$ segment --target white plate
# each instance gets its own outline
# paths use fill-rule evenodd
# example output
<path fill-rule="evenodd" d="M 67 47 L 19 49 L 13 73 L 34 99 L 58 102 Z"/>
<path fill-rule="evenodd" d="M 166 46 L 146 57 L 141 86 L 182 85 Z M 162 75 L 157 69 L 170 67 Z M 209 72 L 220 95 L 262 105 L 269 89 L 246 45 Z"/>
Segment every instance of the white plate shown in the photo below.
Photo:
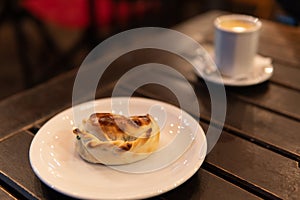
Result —
<path fill-rule="evenodd" d="M 246 77 L 236 78 L 220 75 L 220 73 L 214 73 L 216 72 L 209 73 L 207 72 L 212 70 L 207 70 L 207 66 L 203 65 L 202 61 L 198 62 L 195 59 L 196 66 L 199 67 L 199 72 L 197 69 L 196 71 L 197 75 L 206 80 L 212 82 L 219 84 L 222 84 L 230 86 L 246 86 L 255 85 L 263 82 L 269 79 L 270 79 L 273 74 L 274 69 L 270 58 L 267 58 L 260 55 L 256 55 L 254 59 L 254 65 L 251 72 Z M 212 45 L 208 45 L 204 44 L 203 46 L 205 50 L 209 53 L 209 54 L 213 59 L 213 49 Z"/>
<path fill-rule="evenodd" d="M 83 199 L 133 199 L 146 198 L 158 195 L 177 187 L 191 177 L 200 167 L 205 157 L 207 147 L 206 138 L 202 129 L 197 121 L 185 112 L 178 108 L 169 104 L 159 101 L 142 98 L 130 98 L 128 110 L 120 110 L 117 105 L 127 104 L 129 98 L 121 97 L 115 98 L 100 99 L 93 102 L 88 102 L 68 109 L 58 114 L 48 121 L 38 132 L 35 136 L 31 144 L 29 154 L 31 166 L 38 177 L 46 184 L 52 188 L 60 192 L 73 197 Z M 135 114 L 140 115 L 148 112 L 156 118 L 161 128 L 160 150 L 144 160 L 132 164 L 135 167 L 141 165 L 148 165 L 151 167 L 140 168 L 137 173 L 131 172 L 130 164 L 124 168 L 120 167 L 113 168 L 98 164 L 91 164 L 82 160 L 74 149 L 75 136 L 72 132 L 73 127 L 77 125 L 73 117 L 73 113 L 78 111 L 82 112 L 82 118 L 87 118 L 92 111 L 103 112 L 126 112 L 131 115 Z M 172 144 L 180 141 L 183 143 L 175 144 L 181 146 L 181 152 L 177 151 Z M 165 163 L 161 165 L 149 165 L 150 162 Z M 169 155 L 170 151 L 176 151 L 173 157 Z M 170 156 L 169 163 L 162 162 Z M 175 134 L 175 137 L 169 141 L 167 140 Z M 180 140 L 175 140 L 179 136 Z"/>

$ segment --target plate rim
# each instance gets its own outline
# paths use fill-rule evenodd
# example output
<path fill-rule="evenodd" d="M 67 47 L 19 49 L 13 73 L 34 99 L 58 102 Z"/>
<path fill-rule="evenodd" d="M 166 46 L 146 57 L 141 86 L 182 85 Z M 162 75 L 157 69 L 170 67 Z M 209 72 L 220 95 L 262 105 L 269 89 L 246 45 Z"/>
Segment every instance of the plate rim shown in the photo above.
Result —
<path fill-rule="evenodd" d="M 81 103 L 75 106 L 80 106 L 84 104 L 88 104 L 92 102 L 106 101 L 112 99 L 112 98 L 117 99 L 128 98 L 136 100 L 148 101 L 154 103 L 161 103 L 172 107 L 178 109 L 178 111 L 184 112 L 196 123 L 198 128 L 197 135 L 200 133 L 200 136 L 197 136 L 195 140 L 191 144 L 185 152 L 174 162 L 176 163 L 180 158 L 189 153 L 190 149 L 195 145 L 197 139 L 201 138 L 200 146 L 201 148 L 201 152 L 204 156 L 200 159 L 197 159 L 197 162 L 195 162 L 193 170 L 188 170 L 184 177 L 181 177 L 180 181 L 177 181 L 177 185 L 167 185 L 161 189 L 161 192 L 153 191 L 143 195 L 137 193 L 135 196 L 123 197 L 119 199 L 143 198 L 147 198 L 159 195 L 169 191 L 177 187 L 185 182 L 197 172 L 201 166 L 206 156 L 207 148 L 207 143 L 205 134 L 203 129 L 199 122 L 194 119 L 190 114 L 183 110 L 167 102 L 162 101 L 154 99 L 141 97 L 108 97 L 106 98 L 102 98 L 89 101 Z M 48 124 L 51 124 L 53 119 L 58 116 L 71 111 L 73 107 L 69 107 L 59 112 L 53 116 L 45 123 L 42 126 L 39 130 L 35 135 L 31 142 L 29 150 L 29 157 L 30 165 L 35 174 L 39 179 L 41 181 L 49 187 L 57 191 L 58 192 L 71 197 L 80 198 L 92 198 L 85 196 L 79 194 L 66 191 L 52 184 L 52 182 L 45 179 L 39 171 L 38 167 L 34 165 L 33 151 L 35 142 L 37 140 L 35 136 L 39 134 L 40 130 L 44 130 L 42 128 Z M 152 174 L 161 171 L 161 169 L 158 170 L 150 173 Z M 102 197 L 94 197 L 97 198 L 104 198 Z M 115 197 L 110 198 L 115 200 Z M 130 176 L 130 173 L 127 175 Z"/>

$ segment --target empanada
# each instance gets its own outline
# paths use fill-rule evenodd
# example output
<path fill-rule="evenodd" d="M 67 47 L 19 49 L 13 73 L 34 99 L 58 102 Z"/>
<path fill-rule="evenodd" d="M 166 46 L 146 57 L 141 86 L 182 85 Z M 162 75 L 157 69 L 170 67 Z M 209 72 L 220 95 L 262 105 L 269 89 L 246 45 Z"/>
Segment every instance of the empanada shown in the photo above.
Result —
<path fill-rule="evenodd" d="M 146 158 L 158 148 L 160 132 L 159 126 L 158 125 L 151 115 L 125 117 L 125 116 L 109 113 L 94 113 L 88 119 L 83 121 L 82 128 L 76 128 L 72 131 L 77 135 L 76 146 L 76 150 L 84 160 L 93 163 L 101 163 L 107 165 L 116 165 L 132 163 Z"/>

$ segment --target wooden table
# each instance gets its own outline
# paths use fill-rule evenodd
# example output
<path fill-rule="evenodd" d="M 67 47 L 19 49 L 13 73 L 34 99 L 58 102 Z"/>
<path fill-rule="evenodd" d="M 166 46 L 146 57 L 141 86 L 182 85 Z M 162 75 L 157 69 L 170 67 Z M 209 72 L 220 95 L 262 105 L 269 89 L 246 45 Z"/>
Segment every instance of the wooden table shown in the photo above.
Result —
<path fill-rule="evenodd" d="M 244 87 L 226 87 L 227 101 L 227 114 L 222 134 L 216 145 L 206 158 L 200 169 L 188 180 L 177 188 L 153 198 L 160 199 L 300 199 L 300 171 L 299 167 L 300 155 L 300 105 L 300 29 L 263 20 L 259 50 L 260 55 L 271 57 L 275 70 L 270 80 L 257 85 Z M 72 91 L 76 70 L 72 70 L 36 87 L 12 96 L 0 102 L 0 176 L 1 180 L 0 199 L 13 199 L 17 198 L 36 199 L 44 199 L 71 198 L 57 192 L 42 183 L 35 175 L 30 167 L 28 153 L 31 142 L 40 127 L 49 119 L 61 111 L 71 106 Z M 121 57 L 110 68 L 121 66 L 132 66 L 149 61 L 155 61 L 171 65 L 186 77 L 194 88 L 200 103 L 201 116 L 200 123 L 205 131 L 208 126 L 210 118 L 209 98 L 205 84 L 202 79 L 197 77 L 192 68 L 181 59 L 166 52 L 158 52 L 152 49 L 147 49 L 143 51 L 137 51 Z M 214 18 L 224 13 L 217 11 L 212 11 L 189 20 L 175 27 L 175 29 L 195 38 L 199 43 L 204 42 L 213 43 L 213 29 L 212 22 Z M 134 95 L 168 102 L 177 105 L 176 99 L 173 94 L 165 88 L 155 85 L 148 85 L 137 90 Z M 122 70 L 110 70 L 101 84 L 101 88 L 97 92 L 97 98 L 107 97 L 111 96 L 114 85 L 126 68 Z M 169 79 L 174 79 L 174 84 L 180 84 L 180 80 L 170 76 Z M 145 57 L 143 61 L 139 59 Z"/>

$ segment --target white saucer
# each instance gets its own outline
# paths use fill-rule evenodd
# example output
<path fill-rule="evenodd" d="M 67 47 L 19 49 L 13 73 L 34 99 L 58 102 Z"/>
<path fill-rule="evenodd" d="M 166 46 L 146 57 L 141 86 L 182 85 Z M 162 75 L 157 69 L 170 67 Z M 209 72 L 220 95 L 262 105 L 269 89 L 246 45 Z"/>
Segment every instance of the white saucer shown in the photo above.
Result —
<path fill-rule="evenodd" d="M 218 72 L 217 71 L 211 72 L 207 72 L 213 70 L 207 70 L 208 67 L 206 66 L 202 63 L 198 62 L 195 59 L 195 63 L 197 63 L 198 70 L 195 70 L 197 75 L 206 80 L 214 83 L 227 85 L 228 86 L 246 86 L 255 85 L 263 82 L 269 79 L 270 79 L 273 74 L 274 69 L 270 58 L 264 57 L 260 55 L 256 55 L 254 61 L 254 65 L 251 73 L 250 73 L 245 77 L 239 78 L 235 78 L 227 76 L 222 75 Z M 213 47 L 210 45 L 203 45 L 204 49 L 208 52 L 211 57 L 213 58 Z"/>
<path fill-rule="evenodd" d="M 122 97 L 116 97 L 114 98 L 99 99 L 93 102 L 87 102 L 68 109 L 58 114 L 49 120 L 38 132 L 35 136 L 31 144 L 29 153 L 30 163 L 36 175 L 46 184 L 53 189 L 70 196 L 81 199 L 139 199 L 146 198 L 158 195 L 168 191 L 180 185 L 192 176 L 200 167 L 206 155 L 207 144 L 204 132 L 197 121 L 187 113 L 180 109 L 172 105 L 159 101 L 148 99 L 131 97 L 129 103 L 128 98 Z M 89 116 L 91 108 L 95 108 L 96 112 L 113 112 L 112 107 L 112 103 L 114 109 L 121 105 L 128 103 L 128 108 L 131 115 L 137 114 L 138 115 L 148 112 L 160 123 L 161 133 L 160 144 L 162 145 L 166 142 L 170 142 L 169 138 L 173 135 L 179 136 L 175 149 L 173 145 L 167 145 L 160 151 L 156 152 L 150 157 L 137 163 L 129 164 L 120 168 L 116 167 L 112 168 L 104 165 L 88 163 L 81 159 L 75 149 L 75 138 L 72 130 L 75 123 L 73 112 L 76 109 L 80 110 L 83 118 Z M 130 166 L 134 168 L 139 168 L 139 173 L 133 173 L 128 169 Z M 145 166 L 149 166 L 146 173 L 142 172 Z M 152 165 L 152 162 L 157 164 L 162 163 L 162 166 Z M 169 160 L 172 153 L 174 159 Z M 171 161 L 166 165 L 165 160 Z M 177 148 L 182 150 L 177 152 Z M 184 145 L 188 145 L 185 149 Z"/>

